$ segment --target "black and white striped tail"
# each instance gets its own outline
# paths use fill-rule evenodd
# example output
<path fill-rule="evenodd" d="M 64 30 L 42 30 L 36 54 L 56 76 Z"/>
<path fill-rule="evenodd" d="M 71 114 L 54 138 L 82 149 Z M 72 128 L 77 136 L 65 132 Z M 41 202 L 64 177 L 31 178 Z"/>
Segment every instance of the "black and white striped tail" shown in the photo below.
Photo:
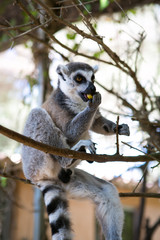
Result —
<path fill-rule="evenodd" d="M 46 185 L 45 183 L 44 187 L 41 183 L 40 190 L 42 191 L 49 218 L 49 222 L 51 227 L 52 235 L 52 240 L 72 240 L 71 227 L 69 216 L 68 209 L 68 203 L 66 199 L 65 194 L 62 190 L 63 189 L 58 188 L 58 186 L 50 185 Z"/>

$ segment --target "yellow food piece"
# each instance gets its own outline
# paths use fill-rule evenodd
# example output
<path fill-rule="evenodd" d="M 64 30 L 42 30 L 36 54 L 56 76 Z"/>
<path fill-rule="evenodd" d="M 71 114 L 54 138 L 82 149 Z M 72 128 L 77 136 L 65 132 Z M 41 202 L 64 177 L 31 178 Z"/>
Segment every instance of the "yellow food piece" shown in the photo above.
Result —
<path fill-rule="evenodd" d="M 92 99 L 93 97 L 91 94 L 87 94 L 88 99 Z"/>

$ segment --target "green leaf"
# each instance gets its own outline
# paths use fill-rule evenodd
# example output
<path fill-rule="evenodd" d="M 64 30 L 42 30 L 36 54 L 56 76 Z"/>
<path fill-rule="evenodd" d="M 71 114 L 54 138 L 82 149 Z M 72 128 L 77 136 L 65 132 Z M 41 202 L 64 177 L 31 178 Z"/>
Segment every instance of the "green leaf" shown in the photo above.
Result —
<path fill-rule="evenodd" d="M 84 15 L 88 15 L 89 12 L 91 12 L 92 6 L 90 4 L 86 4 L 85 7 L 86 8 L 83 12 Z"/>
<path fill-rule="evenodd" d="M 134 9 L 129 9 L 128 12 L 131 12 L 134 16 L 136 14 L 136 10 Z"/>
<path fill-rule="evenodd" d="M 79 44 L 75 43 L 73 47 L 71 48 L 75 51 L 77 51 L 79 47 Z"/>
<path fill-rule="evenodd" d="M 85 6 L 88 11 L 90 12 L 92 8 L 91 4 L 86 4 Z"/>
<path fill-rule="evenodd" d="M 1 185 L 2 187 L 6 187 L 7 185 L 7 178 L 3 177 L 1 177 L 0 181 L 1 179 Z"/>
<path fill-rule="evenodd" d="M 32 13 L 31 14 L 35 17 L 39 16 L 38 15 L 38 12 L 34 10 L 30 12 Z"/>
<path fill-rule="evenodd" d="M 97 23 L 95 23 L 97 22 L 93 23 L 93 27 L 96 31 L 97 27 Z"/>
<path fill-rule="evenodd" d="M 95 52 L 94 55 L 95 58 L 100 58 L 101 54 L 105 53 L 104 52 L 104 50 L 100 50 L 102 51 Z"/>
<path fill-rule="evenodd" d="M 67 33 L 66 35 L 67 39 L 71 40 L 75 40 L 76 36 L 76 33 Z"/>
<path fill-rule="evenodd" d="M 103 11 L 107 6 L 108 8 L 108 6 L 110 2 L 109 0 L 100 0 L 100 10 Z"/>

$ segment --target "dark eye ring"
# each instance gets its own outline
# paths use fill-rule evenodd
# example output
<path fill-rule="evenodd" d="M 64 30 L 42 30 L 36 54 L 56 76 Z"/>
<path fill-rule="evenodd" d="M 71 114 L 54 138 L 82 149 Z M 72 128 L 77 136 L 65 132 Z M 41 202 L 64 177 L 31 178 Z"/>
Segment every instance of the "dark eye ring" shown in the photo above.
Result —
<path fill-rule="evenodd" d="M 92 82 L 94 82 L 95 78 L 95 77 L 94 73 L 91 78 Z"/>
<path fill-rule="evenodd" d="M 75 81 L 79 83 L 84 82 L 85 82 L 86 78 L 85 80 L 85 77 L 80 74 L 77 74 L 74 79 Z"/>

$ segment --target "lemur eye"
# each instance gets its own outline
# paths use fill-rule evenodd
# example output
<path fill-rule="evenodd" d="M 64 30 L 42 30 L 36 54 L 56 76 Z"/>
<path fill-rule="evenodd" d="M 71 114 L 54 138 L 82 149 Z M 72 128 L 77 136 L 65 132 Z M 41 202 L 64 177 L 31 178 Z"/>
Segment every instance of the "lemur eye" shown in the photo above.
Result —
<path fill-rule="evenodd" d="M 81 83 L 83 81 L 84 82 L 85 81 L 85 77 L 81 76 L 83 75 L 77 74 L 79 75 L 76 75 L 74 79 L 75 79 L 76 82 Z"/>
<path fill-rule="evenodd" d="M 82 77 L 81 76 L 77 76 L 76 79 L 76 81 L 81 82 L 82 81 Z"/>

